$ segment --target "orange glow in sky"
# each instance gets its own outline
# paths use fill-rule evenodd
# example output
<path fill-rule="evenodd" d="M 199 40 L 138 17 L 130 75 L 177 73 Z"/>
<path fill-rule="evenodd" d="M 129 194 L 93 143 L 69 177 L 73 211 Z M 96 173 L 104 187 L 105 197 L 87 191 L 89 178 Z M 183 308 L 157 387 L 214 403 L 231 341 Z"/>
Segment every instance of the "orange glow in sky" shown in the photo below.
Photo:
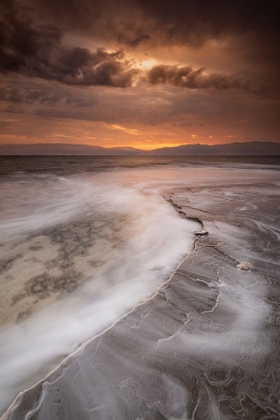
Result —
<path fill-rule="evenodd" d="M 279 44 L 274 31 L 269 36 L 270 24 L 267 28 L 261 12 L 261 21 L 264 25 L 263 31 L 257 33 L 255 16 L 245 13 L 244 28 L 240 30 L 240 12 L 236 17 L 236 33 L 226 22 L 236 9 L 224 2 L 211 6 L 212 18 L 206 13 L 197 13 L 202 5 L 196 1 L 179 1 L 181 9 L 166 2 L 134 2 L 81 1 L 84 7 L 73 1 L 73 8 L 67 7 L 68 1 L 26 1 L 31 7 L 22 7 L 23 2 L 4 2 L 3 10 L 11 19 L 11 26 L 3 24 L 3 59 L 0 63 L 0 143 L 62 143 L 95 145 L 105 147 L 133 147 L 147 150 L 184 144 L 214 144 L 255 141 L 279 141 L 280 124 L 279 113 L 279 77 L 275 51 Z M 19 49 L 18 40 L 23 33 L 28 35 L 21 43 L 29 53 L 25 56 Z M 37 22 L 34 16 L 41 16 L 42 22 Z M 58 32 L 49 31 L 54 24 Z"/>

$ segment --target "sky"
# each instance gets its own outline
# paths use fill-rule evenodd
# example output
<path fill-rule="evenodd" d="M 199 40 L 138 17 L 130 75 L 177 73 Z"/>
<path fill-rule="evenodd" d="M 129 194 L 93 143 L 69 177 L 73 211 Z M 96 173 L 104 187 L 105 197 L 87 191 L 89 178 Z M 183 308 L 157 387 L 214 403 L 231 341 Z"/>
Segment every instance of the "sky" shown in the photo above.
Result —
<path fill-rule="evenodd" d="M 279 55 L 280 35 L 276 1 L 259 2 L 248 0 L 226 1 L 222 0 L 76 0 L 1 0 L 0 9 L 0 144 L 53 143 L 87 144 L 108 147 L 134 147 L 148 150 L 154 148 L 184 144 L 215 144 L 254 141 L 269 141 L 280 142 L 280 108 Z"/>

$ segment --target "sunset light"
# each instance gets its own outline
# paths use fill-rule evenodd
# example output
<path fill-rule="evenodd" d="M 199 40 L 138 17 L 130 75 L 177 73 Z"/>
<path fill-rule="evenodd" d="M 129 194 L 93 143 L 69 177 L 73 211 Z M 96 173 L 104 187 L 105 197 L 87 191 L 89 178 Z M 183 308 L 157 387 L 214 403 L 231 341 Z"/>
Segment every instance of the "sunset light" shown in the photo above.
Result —
<path fill-rule="evenodd" d="M 150 60 L 142 61 L 141 63 L 141 67 L 145 69 L 149 69 L 153 67 L 156 63 L 156 61 L 152 59 Z"/>
<path fill-rule="evenodd" d="M 152 149 L 165 144 L 172 146 L 189 143 L 203 143 L 210 139 L 214 145 L 235 142 L 279 142 L 278 89 L 274 50 L 275 37 L 273 27 L 263 23 L 257 31 L 257 22 L 250 18 L 246 23 L 231 11 L 230 26 L 222 17 L 224 12 L 228 16 L 227 6 L 218 7 L 218 15 L 212 15 L 216 6 L 209 13 L 209 20 L 205 21 L 207 14 L 199 13 L 198 3 L 193 11 L 181 2 L 177 10 L 169 10 L 167 3 L 159 7 L 137 2 L 125 3 L 126 14 L 121 13 L 124 8 L 97 1 L 96 12 L 91 1 L 82 0 L 82 6 L 77 11 L 71 0 L 64 0 L 58 3 L 44 1 L 38 3 L 28 0 L 21 2 L 14 0 L 9 6 L 7 1 L 2 11 L 5 18 L 2 22 L 4 37 L 1 78 L 1 99 L 0 103 L 1 121 L 0 144 L 46 143 L 85 144 L 107 147 L 140 147 Z M 16 38 L 28 43 L 27 54 L 23 54 Z M 26 42 L 22 37 L 22 33 L 26 34 Z M 40 15 L 40 22 L 34 18 Z M 268 47 L 262 49 L 262 42 Z"/>
<path fill-rule="evenodd" d="M 276 2 L 203 0 L 2 0 L 0 7 L 0 386 L 0 420 L 280 420 L 280 284 L 280 81 L 280 28 Z"/>

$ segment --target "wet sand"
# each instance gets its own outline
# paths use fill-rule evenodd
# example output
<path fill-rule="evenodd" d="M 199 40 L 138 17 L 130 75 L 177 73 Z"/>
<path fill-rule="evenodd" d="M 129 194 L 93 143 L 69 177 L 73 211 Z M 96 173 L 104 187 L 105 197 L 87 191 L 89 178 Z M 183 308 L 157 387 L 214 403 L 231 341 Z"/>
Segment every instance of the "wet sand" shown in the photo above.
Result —
<path fill-rule="evenodd" d="M 2 418 L 6 420 L 37 419 L 41 420 L 134 419 L 187 419 L 202 420 L 243 419 L 252 420 L 263 419 L 275 420 L 280 418 L 279 402 L 280 398 L 279 273 L 280 207 L 279 180 L 273 173 L 270 180 L 247 183 L 245 189 L 242 180 L 228 184 L 221 181 L 220 185 L 188 188 L 183 186 L 165 189 L 164 196 L 182 217 L 200 221 L 202 227 L 208 231 L 208 235 L 197 235 L 193 250 L 179 266 L 175 272 L 153 297 L 145 301 L 103 333 L 84 344 L 47 377 L 36 385 L 20 395 Z M 241 262 L 249 262 L 251 267 L 247 272 L 237 267 Z M 276 177 L 279 184 L 272 181 Z"/>

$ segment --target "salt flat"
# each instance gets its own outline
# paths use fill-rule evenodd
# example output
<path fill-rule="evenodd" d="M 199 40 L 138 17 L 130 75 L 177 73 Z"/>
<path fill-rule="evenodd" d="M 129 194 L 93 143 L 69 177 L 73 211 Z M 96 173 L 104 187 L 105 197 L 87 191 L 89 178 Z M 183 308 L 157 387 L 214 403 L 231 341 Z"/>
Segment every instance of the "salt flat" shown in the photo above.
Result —
<path fill-rule="evenodd" d="M 279 331 L 279 214 L 280 204 L 279 187 L 280 175 L 278 171 L 252 168 L 235 171 L 219 169 L 218 174 L 212 168 L 202 171 L 191 171 L 188 180 L 161 179 L 160 193 L 180 215 L 183 221 L 192 220 L 208 231 L 208 235 L 193 235 L 193 249 L 179 265 L 170 278 L 153 297 L 144 301 L 104 332 L 82 345 L 48 376 L 20 395 L 2 418 L 15 420 L 24 418 L 49 419 L 236 419 L 278 419 L 280 415 L 279 404 L 280 340 Z M 241 262 L 250 262 L 251 268 L 247 272 L 237 267 Z M 159 175 L 154 170 L 153 187 L 159 184 Z"/>

